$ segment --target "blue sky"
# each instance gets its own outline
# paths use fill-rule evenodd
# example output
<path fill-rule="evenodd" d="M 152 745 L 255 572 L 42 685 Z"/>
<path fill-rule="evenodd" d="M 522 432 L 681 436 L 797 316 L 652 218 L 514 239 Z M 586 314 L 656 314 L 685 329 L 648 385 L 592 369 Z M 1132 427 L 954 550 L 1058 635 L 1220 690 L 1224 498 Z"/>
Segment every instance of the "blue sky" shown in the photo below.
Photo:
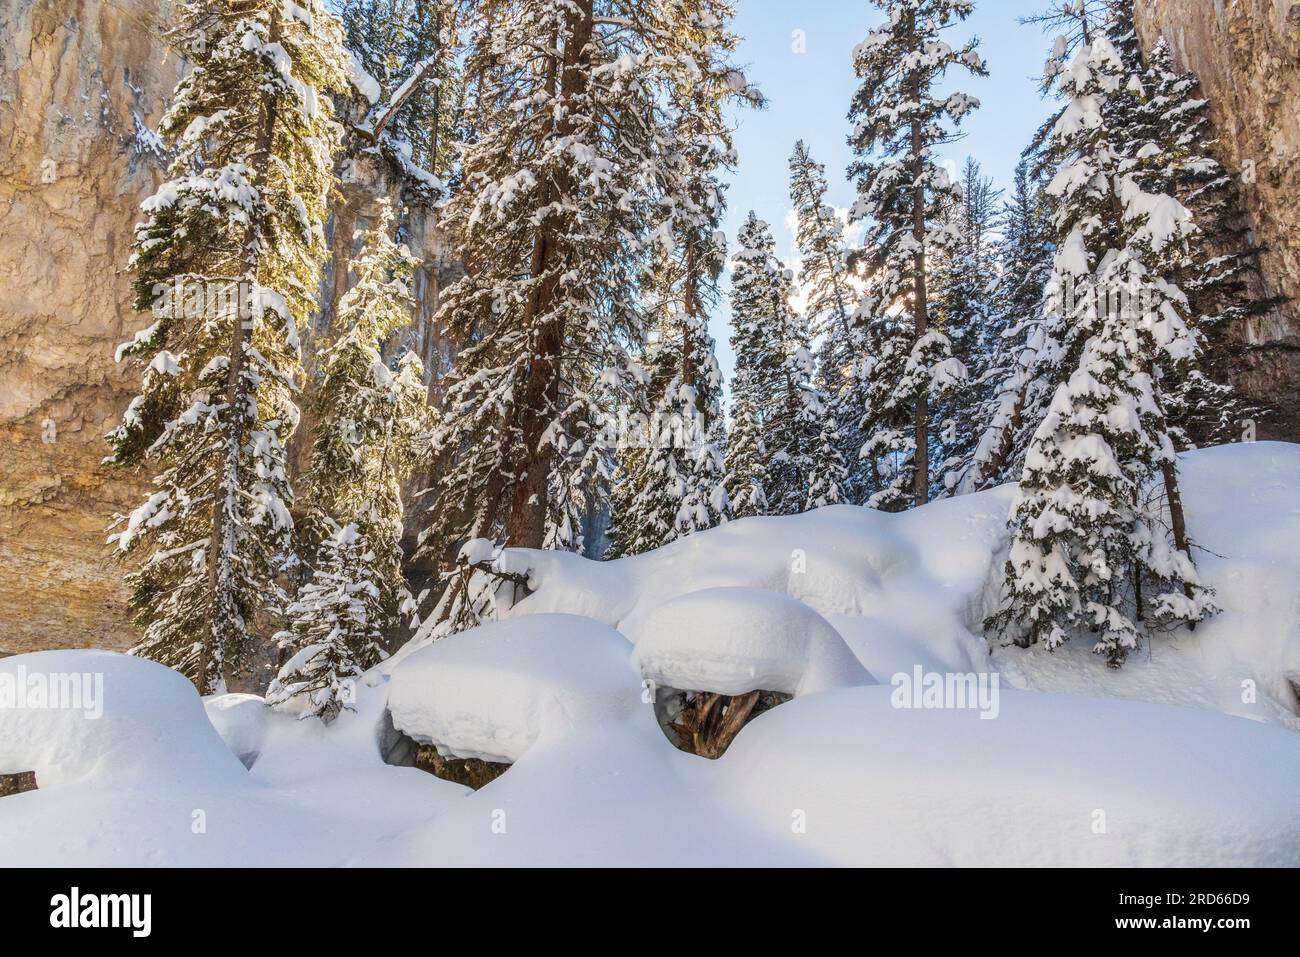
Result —
<path fill-rule="evenodd" d="M 744 38 L 736 56 L 750 80 L 761 88 L 770 101 L 766 111 L 736 111 L 738 166 L 728 192 L 729 212 L 723 228 L 733 244 L 738 228 L 751 208 L 772 225 L 780 256 L 793 256 L 793 239 L 784 222 L 789 208 L 787 162 L 795 140 L 803 137 L 815 159 L 826 165 L 832 205 L 848 206 L 854 194 L 844 175 L 851 154 L 846 142 L 848 104 L 856 85 L 850 52 L 883 18 L 880 10 L 866 0 L 737 0 L 736 32 Z M 983 106 L 962 125 L 968 136 L 949 147 L 949 158 L 959 165 L 971 154 L 1002 187 L 1007 185 L 1022 150 L 1049 110 L 1036 88 L 1051 41 L 1035 27 L 1018 25 L 1018 17 L 1040 11 L 1052 0 L 978 0 L 975 15 L 951 31 L 953 43 L 974 34 L 981 39 L 980 50 L 989 65 L 990 77 L 981 79 L 954 73 L 959 88 L 980 98 Z M 730 309 L 724 302 L 711 323 L 723 368 L 729 379 L 734 361 L 728 344 Z M 795 53 L 795 30 L 802 31 L 806 52 Z"/>

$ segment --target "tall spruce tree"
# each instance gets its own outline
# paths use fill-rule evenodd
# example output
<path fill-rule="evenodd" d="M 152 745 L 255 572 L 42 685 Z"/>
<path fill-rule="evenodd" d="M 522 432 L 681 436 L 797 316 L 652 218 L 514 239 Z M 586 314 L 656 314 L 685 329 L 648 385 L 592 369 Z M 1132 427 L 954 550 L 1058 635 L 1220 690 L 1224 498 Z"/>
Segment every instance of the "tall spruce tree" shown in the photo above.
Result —
<path fill-rule="evenodd" d="M 392 140 L 413 165 L 448 181 L 453 175 L 465 83 L 457 58 L 457 0 L 342 0 L 340 12 L 347 44 L 362 68 L 376 81 L 374 115 L 366 119 L 372 126 L 381 123 L 389 112 L 393 113 L 385 128 Z"/>
<path fill-rule="evenodd" d="M 822 426 L 817 437 L 817 442 L 811 455 L 812 465 L 807 484 L 808 491 L 804 507 L 805 511 L 846 502 L 846 489 L 850 480 L 850 474 L 840 448 L 841 433 L 829 407 L 822 412 Z"/>
<path fill-rule="evenodd" d="M 1173 194 L 1189 209 L 1198 228 L 1186 245 L 1172 248 L 1170 266 L 1175 281 L 1188 297 L 1188 313 L 1204 341 L 1200 362 L 1166 384 L 1168 413 L 1180 449 L 1236 440 L 1246 421 L 1263 418 L 1269 411 L 1248 401 L 1232 383 L 1232 372 L 1242 367 L 1241 325 L 1271 312 L 1281 301 L 1262 292 L 1264 285 L 1259 270 L 1260 246 L 1253 240 L 1236 180 L 1214 157 L 1218 142 L 1196 76 L 1176 70 L 1168 43 L 1162 38 L 1151 52 L 1143 81 L 1147 97 L 1140 110 L 1139 177 L 1145 188 Z"/>
<path fill-rule="evenodd" d="M 167 181 L 144 204 L 131 261 L 138 308 L 153 310 L 155 321 L 117 352 L 144 365 L 142 388 L 109 438 L 116 464 L 156 468 L 155 490 L 111 540 L 136 566 L 129 575 L 131 609 L 144 634 L 135 651 L 184 672 L 204 694 L 221 690 L 253 654 L 255 616 L 276 617 L 283 599 L 274 579 L 279 562 L 290 549 L 292 497 L 283 446 L 297 423 L 296 386 L 300 363 L 297 331 L 310 316 L 324 248 L 323 227 L 337 135 L 327 94 L 345 88 L 344 55 L 340 23 L 315 0 L 286 5 L 277 0 L 188 0 L 179 6 L 174 37 L 191 59 L 192 70 L 179 84 L 160 128 L 176 150 Z"/>
<path fill-rule="evenodd" d="M 311 516 L 318 541 L 309 577 L 286 612 L 291 626 L 285 642 L 294 652 L 267 693 L 273 705 L 290 704 L 302 714 L 331 719 L 350 703 L 350 690 L 362 673 L 381 659 L 384 639 L 398 625 L 402 610 L 413 611 L 402 568 L 403 505 L 400 486 L 415 462 L 418 439 L 427 427 L 423 367 L 415 353 L 407 352 L 393 365 L 383 359 L 383 349 L 394 334 L 409 325 L 415 308 L 409 285 L 413 258 L 390 238 L 392 211 L 384 204 L 352 267 L 356 283 L 341 300 L 337 321 L 338 335 L 318 355 L 320 382 L 314 398 L 317 414 L 310 479 L 312 491 Z"/>
<path fill-rule="evenodd" d="M 1132 21 L 1131 0 L 1090 0 L 1042 16 L 1047 25 L 1063 30 L 1046 73 L 1054 86 L 1069 79 L 1065 57 L 1093 37 L 1106 36 L 1117 61 L 1108 87 L 1096 96 L 1095 115 L 1105 119 L 1111 164 L 1148 193 L 1173 195 L 1189 210 L 1198 229 L 1160 250 L 1161 264 L 1151 264 L 1189 298 L 1184 315 L 1200 345 L 1196 360 L 1162 370 L 1161 395 L 1177 448 L 1232 439 L 1245 420 L 1258 418 L 1263 410 L 1250 406 L 1230 384 L 1231 371 L 1241 361 L 1231 326 L 1245 316 L 1266 313 L 1277 301 L 1250 293 L 1261 286 L 1252 276 L 1259 250 L 1249 241 L 1234 183 L 1204 150 L 1214 144 L 1204 101 L 1194 98 L 1195 80 L 1170 72 L 1168 51 L 1158 46 L 1144 68 Z M 1038 316 L 1007 331 L 996 397 L 984 407 L 982 435 L 974 467 L 962 481 L 969 491 L 1015 478 L 1057 387 L 1070 368 L 1053 324 Z M 1073 159 L 1057 137 L 1048 136 L 1032 151 L 1035 174 L 1055 179 Z M 1061 211 L 1062 195 L 1049 190 L 1042 200 L 1053 221 L 1052 240 L 1060 245 L 1068 239 L 1071 219 Z M 1088 301 L 1072 294 L 1076 278 L 1059 276 L 1048 291 L 1054 300 Z M 1046 128 L 1051 133 L 1074 103 L 1072 99 Z"/>
<path fill-rule="evenodd" d="M 967 369 L 966 378 L 938 398 L 932 415 L 939 426 L 937 439 L 940 467 L 939 487 L 944 494 L 954 494 L 971 467 L 980 438 L 977 418 L 972 413 L 984 397 L 993 368 L 996 340 L 994 283 L 998 273 L 994 234 L 1001 192 L 973 158 L 968 158 L 961 175 L 961 201 L 952 213 L 955 241 L 935 265 L 935 323 L 949 337 L 954 357 Z"/>
<path fill-rule="evenodd" d="M 910 474 L 897 474 L 888 487 L 896 491 L 900 480 L 910 482 L 913 504 L 929 501 L 932 480 L 930 455 L 933 396 L 963 381 L 964 371 L 952 356 L 951 341 L 933 322 L 929 275 L 933 259 L 951 246 L 954 236 L 945 219 L 959 200 L 957 188 L 936 160 L 935 151 L 954 139 L 954 127 L 978 105 L 978 100 L 962 92 L 939 93 L 938 89 L 953 66 L 980 77 L 988 72 L 972 41 L 957 49 L 943 39 L 945 32 L 972 14 L 971 0 L 875 0 L 889 20 L 854 49 L 854 69 L 861 82 L 849 109 L 854 128 L 849 141 L 858 157 L 848 170 L 859 191 L 852 216 L 867 223 L 866 268 L 874 277 L 862 318 L 877 330 L 869 337 L 874 348 L 872 376 L 888 378 L 890 392 L 873 396 L 863 425 L 867 435 L 863 453 L 878 471 L 882 454 L 894 459 L 910 445 Z M 911 419 L 910 438 L 902 437 L 905 416 Z M 878 489 L 873 499 L 879 504 L 884 490 Z M 897 495 L 890 493 L 888 504 L 896 505 Z"/>
<path fill-rule="evenodd" d="M 1031 441 L 1045 414 L 1061 376 L 1060 344 L 1051 334 L 1044 303 L 1049 296 L 1054 301 L 1065 299 L 1072 278 L 1063 286 L 1050 284 L 1056 253 L 1068 232 L 1059 194 L 1042 186 L 1053 181 L 1071 158 L 1054 135 L 1069 105 L 1068 101 L 1052 111 L 1021 156 L 1026 185 L 1032 184 L 1038 215 L 1045 228 L 1040 238 L 1026 231 L 1024 252 L 1015 259 L 1021 267 L 1033 265 L 1015 299 L 1017 313 L 1001 332 L 1001 346 L 993 362 L 996 371 L 990 376 L 992 395 L 980 410 L 980 435 L 970 468 L 961 480 L 961 489 L 971 492 L 1018 479 Z M 1051 53 L 1046 60 L 1041 90 L 1045 96 L 1059 96 L 1070 62 L 1105 27 L 1107 11 L 1113 0 L 1073 0 L 1064 4 L 1050 4 L 1042 14 L 1022 18 L 1020 23 L 1039 26 L 1044 32 L 1055 34 Z M 1036 241 L 1040 239 L 1049 253 L 1044 257 L 1036 256 Z M 1116 143 L 1128 135 L 1112 131 Z"/>
<path fill-rule="evenodd" d="M 677 87 L 671 150 L 663 159 L 655 245 L 641 291 L 644 312 L 654 326 L 645 359 L 651 373 L 645 396 L 635 404 L 645 420 L 643 447 L 625 450 L 614 506 L 611 557 L 648 550 L 724 521 L 728 514 L 724 462 L 713 425 L 721 419 L 721 374 L 707 326 L 709 313 L 719 300 L 718 281 L 726 259 L 725 238 L 718 228 L 725 209 L 724 187 L 718 180 L 719 171 L 734 164 L 731 136 L 722 112 L 731 88 L 724 74 L 716 74 L 700 82 Z"/>
<path fill-rule="evenodd" d="M 729 506 L 725 486 L 725 466 L 716 426 L 721 424 L 720 396 L 721 372 L 713 352 L 713 341 L 704 327 L 678 313 L 669 315 L 646 355 L 652 372 L 646 393 L 657 398 L 644 401 L 624 448 L 620 450 L 620 466 L 613 499 L 610 558 L 647 551 L 697 531 L 713 527 L 728 518 Z M 687 361 L 693 366 L 689 386 L 682 368 Z"/>
<path fill-rule="evenodd" d="M 796 218 L 796 239 L 801 257 L 798 281 L 804 295 L 812 338 L 818 342 L 816 383 L 826 396 L 828 418 L 819 441 L 818 493 L 812 500 L 824 504 L 840 500 L 862 502 L 866 486 L 858 456 L 863 443 L 860 426 L 865 410 L 865 384 L 859 379 L 860 361 L 865 351 L 865 336 L 854 320 L 857 297 L 851 284 L 843 222 L 826 200 L 828 189 L 824 166 L 812 159 L 803 140 L 797 141 L 789 162 L 791 200 Z"/>
<path fill-rule="evenodd" d="M 791 276 L 777 258 L 770 228 L 751 211 L 739 232 L 732 276 L 732 347 L 736 357 L 736 375 L 732 390 L 735 422 L 730 452 L 728 490 L 740 516 L 757 508 L 760 497 L 749 490 L 758 485 L 752 456 L 762 454 L 762 497 L 768 514 L 784 515 L 801 513 L 808 503 L 809 482 L 817 466 L 816 457 L 826 403 L 812 381 L 815 366 L 808 348 L 807 324 L 790 308 Z"/>
<path fill-rule="evenodd" d="M 751 371 L 738 368 L 732 384 L 731 426 L 726 453 L 726 489 L 734 519 L 768 514 L 768 502 L 766 493 L 768 452 L 764 439 L 763 426 L 759 410 L 758 391 L 750 381 Z"/>
<path fill-rule="evenodd" d="M 1172 196 L 1145 192 L 1134 179 L 1119 135 L 1109 127 L 1105 102 L 1109 96 L 1131 96 L 1122 59 L 1108 38 L 1096 32 L 1061 75 L 1061 88 L 1071 100 L 1055 125 L 1052 145 L 1061 166 L 1049 189 L 1058 197 L 1057 229 L 1064 235 L 1048 285 L 1045 336 L 1059 380 L 1030 445 L 1011 522 L 1012 541 L 1006 571 L 1007 604 L 988 624 L 1023 644 L 1043 640 L 1050 648 L 1085 630 L 1095 635 L 1094 649 L 1118 667 L 1150 626 L 1198 622 L 1216 609 L 1200 583 L 1191 556 L 1178 486 L 1175 454 L 1160 390 L 1163 371 L 1195 362 L 1198 342 L 1186 319 L 1186 297 L 1158 271 L 1166 250 L 1190 234 L 1190 215 Z"/>
<path fill-rule="evenodd" d="M 1043 300 L 1054 253 L 1051 220 L 1041 184 L 1032 176 L 1030 159 L 1024 157 L 1016 167 L 1012 197 L 1002 211 L 998 248 L 999 274 L 992 291 L 992 306 L 985 338 L 989 364 L 977 387 L 973 414 L 976 442 L 970 461 L 958 480 L 957 489 L 964 494 L 1016 480 L 1023 469 L 1023 457 L 1038 422 L 1026 422 L 1025 408 L 1039 408 L 1045 383 L 1032 374 L 1040 347 Z"/>
<path fill-rule="evenodd" d="M 608 457 L 598 438 L 627 390 L 628 355 L 640 352 L 646 324 L 640 310 L 639 283 L 658 244 L 664 184 L 679 184 L 664 172 L 677 155 L 682 91 L 696 84 L 722 85 L 730 95 L 748 95 L 743 78 L 726 60 L 736 40 L 727 27 L 732 10 L 724 0 L 634 2 L 630 0 L 518 0 L 480 10 L 470 26 L 466 73 L 471 80 L 467 116 L 470 139 L 462 154 L 463 187 L 446 207 L 443 223 L 465 258 L 466 275 L 446 290 L 439 313 L 450 334 L 468 343 L 449 376 L 430 452 L 435 480 L 425 551 L 444 561 L 467 539 L 485 538 L 515 546 L 536 547 L 575 541 L 565 529 L 604 483 L 599 473 Z M 437 616 L 447 621 L 455 596 L 446 598 Z"/>

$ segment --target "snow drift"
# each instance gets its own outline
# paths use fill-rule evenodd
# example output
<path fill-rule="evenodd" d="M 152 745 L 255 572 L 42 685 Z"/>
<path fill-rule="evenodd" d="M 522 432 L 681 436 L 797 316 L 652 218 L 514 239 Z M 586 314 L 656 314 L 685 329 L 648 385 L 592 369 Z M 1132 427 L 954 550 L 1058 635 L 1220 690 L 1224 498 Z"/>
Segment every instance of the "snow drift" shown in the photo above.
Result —
<path fill-rule="evenodd" d="M 806 604 L 783 595 L 752 588 L 728 587 L 704 589 L 676 597 L 627 620 L 622 629 L 636 646 L 635 657 L 643 677 L 656 685 L 734 695 L 762 689 L 794 695 L 873 681 L 832 626 Z"/>
<path fill-rule="evenodd" d="M 39 789 L 0 800 L 3 863 L 492 865 L 937 864 L 1295 865 L 1300 862 L 1300 723 L 1293 685 L 1300 668 L 1300 447 L 1260 442 L 1186 455 L 1182 480 L 1199 564 L 1224 613 L 1195 631 L 1157 637 L 1114 673 L 1081 642 L 1056 650 L 988 647 L 978 629 L 998 590 L 1012 488 L 950 500 L 896 516 L 839 506 L 796 517 L 738 521 L 640 557 L 602 564 L 560 553 L 511 552 L 512 567 L 527 568 L 533 592 L 497 623 L 429 645 L 413 643 L 362 681 L 354 710 L 327 726 L 269 710 L 254 696 L 199 699 L 187 683 L 155 664 L 100 652 L 65 652 L 5 659 L 0 674 L 57 670 L 104 674 L 103 718 L 0 707 L 0 773 L 36 770 Z M 797 695 L 747 725 L 724 756 L 712 762 L 675 750 L 656 723 L 646 681 L 732 693 L 763 686 Z M 451 755 L 514 762 L 509 771 L 477 792 L 381 760 L 388 717 L 394 727 Z M 914 707 L 891 686 L 918 667 L 924 673 L 978 675 L 1001 690 L 993 719 L 970 707 Z"/>
<path fill-rule="evenodd" d="M 640 686 L 629 664 L 628 644 L 615 630 L 586 618 L 568 615 L 540 615 L 490 624 L 473 631 L 450 636 L 412 654 L 394 672 L 387 699 L 395 728 L 451 757 L 510 763 L 518 760 L 543 733 L 560 736 L 575 727 L 625 718 L 640 703 Z"/>

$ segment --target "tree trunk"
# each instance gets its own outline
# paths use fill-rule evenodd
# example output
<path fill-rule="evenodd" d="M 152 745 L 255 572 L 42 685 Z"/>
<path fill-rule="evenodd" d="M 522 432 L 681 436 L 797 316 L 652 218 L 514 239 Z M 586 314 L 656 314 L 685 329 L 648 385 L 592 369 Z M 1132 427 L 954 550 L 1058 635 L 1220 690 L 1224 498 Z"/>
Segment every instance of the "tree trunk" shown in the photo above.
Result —
<path fill-rule="evenodd" d="M 710 759 L 717 759 L 723 754 L 749 719 L 763 692 L 753 691 L 735 697 L 709 692 L 699 692 L 682 711 L 673 726 L 686 751 Z"/>
<path fill-rule="evenodd" d="M 683 308 L 688 320 L 683 330 L 681 377 L 682 385 L 689 388 L 694 386 L 696 379 L 696 372 L 693 360 L 694 339 L 693 334 L 695 326 L 694 321 L 698 313 L 698 276 L 696 270 L 696 249 L 694 240 L 688 240 L 685 263 L 685 279 L 683 295 Z"/>
<path fill-rule="evenodd" d="M 550 274 L 532 290 L 521 321 L 526 329 L 537 328 L 530 344 L 533 352 L 519 418 L 523 463 L 515 482 L 506 533 L 507 543 L 513 547 L 540 548 L 544 540 L 547 511 L 547 498 L 553 451 L 540 447 L 558 401 L 561 376 L 561 353 L 566 332 L 563 316 L 548 315 L 555 303 L 559 276 L 552 269 L 554 263 L 566 256 L 560 232 L 553 218 L 542 225 L 535 240 L 531 265 L 531 276 Z M 593 34 L 593 0 L 578 0 L 566 15 L 562 75 L 559 79 L 559 95 L 566 105 L 586 93 L 590 80 L 591 64 L 589 47 Z M 551 189 L 552 198 L 571 195 L 575 187 L 571 176 L 564 172 L 555 177 Z M 572 134 L 571 112 L 567 110 L 551 132 L 557 137 Z M 548 78 L 549 91 L 554 94 L 556 80 L 553 69 Z"/>
<path fill-rule="evenodd" d="M 1177 473 L 1176 454 L 1174 458 L 1161 462 L 1161 471 L 1170 515 L 1171 527 L 1176 549 L 1182 552 L 1191 561 L 1190 543 L 1187 534 L 1185 512 Z M 1167 419 L 1165 415 L 1163 400 L 1159 393 L 1158 380 L 1153 364 L 1148 364 L 1146 371 L 1152 382 L 1153 397 L 1160 414 L 1161 430 L 1167 434 Z M 1194 597 L 1194 590 L 1189 582 L 1184 581 L 1182 589 L 1185 596 L 1191 601 Z M 1188 622 L 1190 630 L 1195 630 L 1196 622 Z"/>
<path fill-rule="evenodd" d="M 1176 466 L 1173 461 L 1165 461 L 1161 466 L 1162 473 L 1171 520 L 1172 531 L 1176 548 L 1191 560 L 1190 546 L 1187 534 L 1185 515 L 1177 474 Z M 1183 593 L 1189 600 L 1194 598 L 1194 591 L 1190 583 L 1183 581 Z M 1189 630 L 1195 630 L 1196 622 L 1189 622 Z"/>
<path fill-rule="evenodd" d="M 1015 439 L 1023 423 L 1023 415 L 1028 385 L 1019 390 L 1009 423 L 1004 427 L 998 447 L 994 454 L 980 470 L 972 491 L 980 491 L 986 488 L 988 484 L 1001 470 L 1015 449 Z"/>

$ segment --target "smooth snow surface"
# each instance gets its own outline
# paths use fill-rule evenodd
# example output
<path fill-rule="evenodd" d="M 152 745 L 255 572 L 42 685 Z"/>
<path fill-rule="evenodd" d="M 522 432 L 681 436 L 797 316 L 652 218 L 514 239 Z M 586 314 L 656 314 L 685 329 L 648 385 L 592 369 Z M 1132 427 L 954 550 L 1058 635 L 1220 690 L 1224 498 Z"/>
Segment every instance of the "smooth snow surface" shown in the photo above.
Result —
<path fill-rule="evenodd" d="M 642 676 L 660 686 L 737 695 L 758 689 L 798 695 L 847 685 L 874 683 L 835 629 L 809 606 L 793 598 L 758 589 L 727 587 L 699 590 L 671 599 L 624 623 L 624 631 L 636 645 L 635 655 Z"/>
<path fill-rule="evenodd" d="M 193 779 L 208 782 L 225 782 L 239 777 L 244 770 L 206 718 L 202 703 L 189 680 L 164 666 L 114 653 L 97 651 L 51 651 L 0 659 L 0 689 L 5 688 L 5 675 L 27 684 L 29 692 L 39 684 L 59 689 L 40 705 L 33 701 L 26 707 L 0 706 L 0 773 L 35 771 L 40 788 L 56 788 L 87 783 L 132 785 Z M 79 696 L 74 702 L 65 689 L 75 689 Z"/>
<path fill-rule="evenodd" d="M 434 744 L 446 755 L 505 763 L 517 761 L 544 734 L 555 737 L 585 725 L 625 719 L 631 711 L 640 709 L 641 685 L 630 665 L 628 643 L 618 632 L 591 619 L 567 615 L 541 615 L 492 623 L 472 631 L 450 636 L 411 654 L 394 669 L 387 699 L 394 726 L 421 743 Z"/>
<path fill-rule="evenodd" d="M 1300 865 L 1300 721 L 1292 685 L 1300 670 L 1300 446 L 1258 442 L 1184 456 L 1183 485 L 1199 566 L 1225 612 L 1195 631 L 1155 637 L 1117 673 L 1076 640 L 1053 652 L 987 646 L 978 632 L 1000 583 L 1011 488 L 941 502 L 898 516 L 839 506 L 796 517 L 738 521 L 640 557 L 602 564 L 559 553 L 507 552 L 496 561 L 529 575 L 534 591 L 500 622 L 429 645 L 411 644 L 360 682 L 355 709 L 328 725 L 268 710 L 255 696 L 229 695 L 201 701 L 188 683 L 159 665 L 105 652 L 54 652 L 0 660 L 0 704 L 8 675 L 56 672 L 103 675 L 102 712 L 0 707 L 0 773 L 36 770 L 39 790 L 0 799 L 0 862 L 18 864 L 730 865 L 771 864 Z M 787 690 L 798 695 L 748 724 L 722 759 L 712 762 L 675 750 L 660 731 L 642 674 L 653 682 L 689 690 Z M 382 759 L 395 740 L 391 725 L 448 753 L 514 761 L 512 769 L 477 793 Z M 1001 682 L 995 709 L 930 707 L 890 685 L 917 672 Z"/>
<path fill-rule="evenodd" d="M 251 768 L 259 756 L 266 736 L 269 713 L 263 697 L 247 694 L 226 694 L 207 698 L 204 703 L 208 718 L 229 749 L 235 754 L 246 767 Z"/>

